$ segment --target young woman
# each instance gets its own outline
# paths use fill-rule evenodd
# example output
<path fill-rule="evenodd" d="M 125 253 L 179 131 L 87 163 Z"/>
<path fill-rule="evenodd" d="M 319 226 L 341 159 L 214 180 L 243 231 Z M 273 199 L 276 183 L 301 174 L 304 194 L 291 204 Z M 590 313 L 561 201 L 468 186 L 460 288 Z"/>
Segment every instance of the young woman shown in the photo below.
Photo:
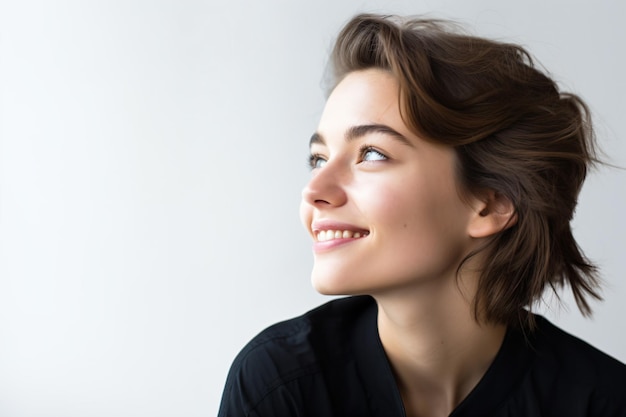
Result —
<path fill-rule="evenodd" d="M 313 286 L 322 293 L 352 295 L 328 303 L 297 318 L 272 326 L 253 339 L 236 358 L 227 380 L 219 415 L 226 416 L 604 416 L 626 416 L 626 366 L 529 311 L 547 288 L 570 286 L 583 313 L 590 313 L 588 298 L 599 298 L 594 266 L 586 259 L 572 236 L 570 222 L 588 166 L 595 161 L 593 137 L 586 105 L 575 95 L 559 92 L 553 80 L 535 68 L 529 54 L 521 47 L 465 35 L 443 22 L 360 15 L 351 20 L 339 35 L 332 57 L 335 81 L 316 132 L 310 139 L 312 176 L 302 195 L 301 217 L 314 242 Z"/>

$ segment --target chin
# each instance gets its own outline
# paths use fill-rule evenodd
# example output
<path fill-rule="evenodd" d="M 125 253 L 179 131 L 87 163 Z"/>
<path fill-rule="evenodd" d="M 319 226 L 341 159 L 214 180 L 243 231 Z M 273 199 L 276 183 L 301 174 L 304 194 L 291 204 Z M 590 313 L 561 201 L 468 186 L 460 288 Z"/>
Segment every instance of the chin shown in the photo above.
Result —
<path fill-rule="evenodd" d="M 311 283 L 314 289 L 319 293 L 323 295 L 336 296 L 345 296 L 362 294 L 364 293 L 364 289 L 354 285 L 349 285 L 350 279 L 346 279 L 347 277 L 343 276 L 319 275 L 314 272 L 311 277 Z"/>
<path fill-rule="evenodd" d="M 323 295 L 346 295 L 350 294 L 346 290 L 345 286 L 327 277 L 321 278 L 315 276 L 315 274 L 312 274 L 311 283 L 314 289 L 319 293 Z"/>
<path fill-rule="evenodd" d="M 312 279 L 311 283 L 312 283 L 313 288 L 319 293 L 323 295 L 339 295 L 339 294 L 334 286 L 328 285 L 327 283 L 323 283 L 319 282 L 319 280 Z"/>

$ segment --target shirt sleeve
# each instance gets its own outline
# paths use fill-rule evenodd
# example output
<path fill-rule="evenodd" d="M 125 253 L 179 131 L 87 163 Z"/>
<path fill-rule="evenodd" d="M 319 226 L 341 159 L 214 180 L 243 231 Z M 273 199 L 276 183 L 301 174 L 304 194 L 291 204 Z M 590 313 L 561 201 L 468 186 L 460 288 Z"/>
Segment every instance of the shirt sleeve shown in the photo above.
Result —
<path fill-rule="evenodd" d="M 254 338 L 236 357 L 229 371 L 222 397 L 218 417 L 236 417 L 327 416 L 333 415 L 328 411 L 329 403 L 318 363 L 308 343 L 307 325 L 299 320 L 271 327 Z"/>
<path fill-rule="evenodd" d="M 319 373 L 312 369 L 300 369 L 293 373 L 281 375 L 274 379 L 267 380 L 268 373 L 263 374 L 265 365 L 248 357 L 243 362 L 235 361 L 229 373 L 219 409 L 218 417 L 283 417 L 333 416 L 330 402 L 319 383 Z"/>
<path fill-rule="evenodd" d="M 218 417 L 283 417 L 332 416 L 332 410 L 325 410 L 325 403 L 310 404 L 306 407 L 303 403 L 303 398 L 299 395 L 300 389 L 293 389 L 297 382 L 293 383 L 289 383 L 281 385 L 277 387 L 255 403 L 250 403 L 249 400 L 242 391 L 236 390 L 225 391 L 219 411 Z"/>

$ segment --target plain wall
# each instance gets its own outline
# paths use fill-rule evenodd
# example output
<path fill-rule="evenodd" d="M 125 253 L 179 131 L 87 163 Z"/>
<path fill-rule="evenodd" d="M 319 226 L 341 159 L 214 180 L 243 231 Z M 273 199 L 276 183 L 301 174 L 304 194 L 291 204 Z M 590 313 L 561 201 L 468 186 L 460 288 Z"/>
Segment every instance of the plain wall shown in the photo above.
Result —
<path fill-rule="evenodd" d="M 308 282 L 312 260 L 310 242 L 298 218 L 299 193 L 310 175 L 306 165 L 308 139 L 315 128 L 324 103 L 321 81 L 331 43 L 342 24 L 357 11 L 417 14 L 456 19 L 467 24 L 475 33 L 524 44 L 564 86 L 586 99 L 595 115 L 600 143 L 610 162 L 626 167 L 626 47 L 626 4 L 618 1 L 505 1 L 499 0 L 319 1 L 41 1 L 1 1 L 0 7 L 0 415 L 8 417 L 175 416 L 215 416 L 229 364 L 242 346 L 265 326 L 301 313 L 329 299 L 316 294 Z M 595 304 L 594 320 L 583 319 L 566 294 L 564 310 L 553 303 L 543 309 L 554 322 L 621 360 L 626 362 L 626 289 L 623 260 L 626 247 L 626 171 L 604 168 L 593 173 L 584 188 L 574 224 L 581 247 L 601 265 L 606 284 L 605 303 Z"/>

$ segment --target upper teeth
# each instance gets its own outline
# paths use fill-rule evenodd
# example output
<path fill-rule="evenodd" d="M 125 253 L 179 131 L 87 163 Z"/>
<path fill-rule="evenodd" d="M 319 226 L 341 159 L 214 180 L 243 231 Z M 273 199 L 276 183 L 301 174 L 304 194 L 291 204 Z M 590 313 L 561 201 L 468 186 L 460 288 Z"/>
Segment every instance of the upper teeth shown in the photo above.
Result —
<path fill-rule="evenodd" d="M 347 230 L 324 230 L 317 232 L 317 241 L 325 241 L 335 239 L 359 238 L 367 235 L 367 233 L 355 232 Z"/>

